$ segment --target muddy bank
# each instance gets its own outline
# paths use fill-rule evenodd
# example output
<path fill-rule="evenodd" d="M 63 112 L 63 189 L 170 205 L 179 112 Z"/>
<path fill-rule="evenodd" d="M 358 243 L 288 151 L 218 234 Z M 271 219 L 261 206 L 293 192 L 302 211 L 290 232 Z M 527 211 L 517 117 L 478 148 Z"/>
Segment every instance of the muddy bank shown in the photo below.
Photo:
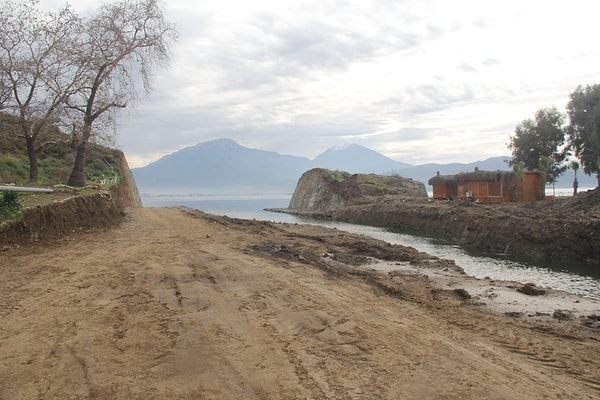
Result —
<path fill-rule="evenodd" d="M 292 209 L 277 210 L 283 212 L 351 223 L 390 228 L 406 232 L 443 238 L 468 249 L 492 253 L 512 255 L 538 262 L 546 260 L 566 260 L 600 267 L 600 191 L 596 189 L 577 195 L 576 197 L 529 203 L 515 203 L 493 204 L 452 201 L 435 201 L 412 198 L 388 197 L 375 198 L 368 204 L 349 206 L 331 210 L 311 211 Z"/>

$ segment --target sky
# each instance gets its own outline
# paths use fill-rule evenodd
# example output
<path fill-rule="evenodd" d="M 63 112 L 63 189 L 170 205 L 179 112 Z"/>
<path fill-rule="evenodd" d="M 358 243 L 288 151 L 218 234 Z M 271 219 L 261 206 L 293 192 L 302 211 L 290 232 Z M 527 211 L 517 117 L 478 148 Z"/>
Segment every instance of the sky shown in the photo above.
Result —
<path fill-rule="evenodd" d="M 141 167 L 165 155 L 199 143 L 229 137 L 244 146 L 312 159 L 330 147 L 351 143 L 365 146 L 398 161 L 413 164 L 462 162 L 466 163 L 511 153 L 506 146 L 516 126 L 542 108 L 554 106 L 564 112 L 569 96 L 578 86 L 600 83 L 600 48 L 596 26 L 600 8 L 598 0 L 545 1 L 407 0 L 316 0 L 304 1 L 230 0 L 210 1 L 166 0 L 163 5 L 167 19 L 175 25 L 180 37 L 172 50 L 170 67 L 154 70 L 153 91 L 140 97 L 134 106 L 120 114 L 116 144 L 126 154 L 130 167 Z M 72 0 L 70 4 L 83 15 L 100 3 L 93 0 Z M 43 7 L 60 7 L 66 3 L 59 0 L 40 0 Z"/>

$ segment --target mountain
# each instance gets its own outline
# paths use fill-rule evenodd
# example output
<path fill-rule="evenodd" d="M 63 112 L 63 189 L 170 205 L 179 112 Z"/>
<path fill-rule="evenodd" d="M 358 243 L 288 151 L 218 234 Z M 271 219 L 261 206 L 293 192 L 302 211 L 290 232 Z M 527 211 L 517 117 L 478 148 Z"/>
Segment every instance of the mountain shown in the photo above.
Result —
<path fill-rule="evenodd" d="M 243 147 L 230 139 L 219 139 L 189 147 L 161 158 L 145 167 L 132 169 L 137 184 L 142 193 L 170 194 L 243 194 L 266 193 L 291 193 L 302 173 L 311 167 L 311 162 L 307 158 L 284 155 L 277 153 Z"/>
<path fill-rule="evenodd" d="M 356 173 L 390 173 L 410 166 L 411 165 L 392 160 L 379 153 L 362 146 L 352 144 L 330 148 L 313 160 L 307 158 L 285 155 L 273 152 L 243 147 L 231 139 L 218 139 L 186 148 L 164 157 L 145 167 L 132 169 L 137 184 L 141 193 L 164 194 L 209 194 L 213 195 L 224 194 L 292 194 L 302 173 L 312 168 L 319 167 Z"/>
<path fill-rule="evenodd" d="M 310 169 L 318 167 L 355 173 L 395 174 L 422 182 L 430 189 L 427 185 L 428 180 L 439 172 L 444 175 L 473 171 L 476 167 L 483 171 L 510 170 L 507 162 L 511 157 L 495 157 L 471 163 L 434 164 L 434 163 L 415 166 L 390 159 L 379 153 L 365 147 L 353 144 L 333 147 L 318 155 L 315 160 L 244 147 L 230 139 L 218 139 L 186 148 L 166 156 L 144 167 L 131 169 L 141 194 L 188 194 L 207 195 L 292 194 L 301 175 Z M 573 172 L 568 171 L 557 180 L 556 188 L 572 188 Z M 580 172 L 578 176 L 580 188 L 596 188 L 596 178 L 587 176 Z"/>
<path fill-rule="evenodd" d="M 410 167 L 411 165 L 393 160 L 377 152 L 362 146 L 354 144 L 345 144 L 340 146 L 335 146 L 318 155 L 313 161 L 313 167 L 317 167 L 335 170 L 345 171 L 351 173 L 366 173 L 389 174 Z"/>

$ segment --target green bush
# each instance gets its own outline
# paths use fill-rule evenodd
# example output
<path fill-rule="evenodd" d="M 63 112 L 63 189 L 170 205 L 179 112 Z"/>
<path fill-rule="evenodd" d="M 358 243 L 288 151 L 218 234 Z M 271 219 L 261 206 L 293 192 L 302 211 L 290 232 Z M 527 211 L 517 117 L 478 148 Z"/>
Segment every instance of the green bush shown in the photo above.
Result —
<path fill-rule="evenodd" d="M 21 214 L 21 206 L 19 202 L 18 193 L 11 191 L 6 192 L 2 192 L 0 202 L 0 222 L 1 222 L 18 218 Z"/>
<path fill-rule="evenodd" d="M 2 205 L 6 207 L 17 207 L 19 206 L 18 197 L 18 193 L 13 191 L 6 191 L 8 192 L 3 192 L 2 201 Z"/>
<path fill-rule="evenodd" d="M 343 171 L 339 171 L 338 170 L 334 171 L 330 171 L 329 180 L 337 182 L 341 182 L 351 176 L 351 174 L 347 172 Z"/>

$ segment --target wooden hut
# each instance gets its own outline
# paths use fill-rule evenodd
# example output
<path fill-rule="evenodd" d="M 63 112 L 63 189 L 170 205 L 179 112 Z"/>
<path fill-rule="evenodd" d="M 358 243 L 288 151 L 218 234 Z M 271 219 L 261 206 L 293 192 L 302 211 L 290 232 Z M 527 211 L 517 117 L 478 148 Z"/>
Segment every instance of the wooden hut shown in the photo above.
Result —
<path fill-rule="evenodd" d="M 432 177 L 428 182 L 429 185 L 432 185 L 433 189 L 433 199 L 455 199 L 457 196 L 457 185 L 455 175 L 440 175 L 439 170 L 436 176 Z"/>
<path fill-rule="evenodd" d="M 513 183 L 514 173 L 507 171 L 480 171 L 476 168 L 475 172 L 463 173 L 456 175 L 458 198 L 464 200 L 476 200 L 486 202 L 509 202 L 513 200 Z"/>
<path fill-rule="evenodd" d="M 454 175 L 442 175 L 438 174 L 430 179 L 428 183 L 433 186 L 433 197 L 437 199 L 455 199 L 490 202 L 534 201 L 544 199 L 544 191 L 543 174 L 537 171 L 527 172 L 518 177 L 511 171 L 481 171 L 476 168 L 474 172 L 465 172 Z"/>

